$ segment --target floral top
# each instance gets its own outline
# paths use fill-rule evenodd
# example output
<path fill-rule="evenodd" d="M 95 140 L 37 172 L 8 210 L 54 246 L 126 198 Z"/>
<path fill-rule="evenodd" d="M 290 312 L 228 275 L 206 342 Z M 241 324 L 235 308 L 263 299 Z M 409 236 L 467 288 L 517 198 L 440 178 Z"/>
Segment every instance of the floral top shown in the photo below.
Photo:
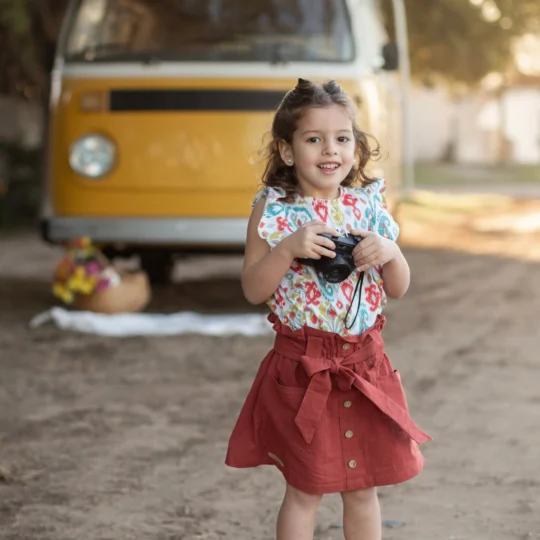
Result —
<path fill-rule="evenodd" d="M 372 326 L 387 301 L 383 288 L 382 267 L 375 267 L 366 272 L 361 291 L 354 292 L 360 273 L 356 270 L 343 282 L 334 284 L 326 281 L 313 268 L 294 261 L 275 292 L 266 302 L 282 323 L 294 330 L 298 329 L 305 325 L 344 336 L 360 334 Z M 333 200 L 319 199 L 298 194 L 293 202 L 285 202 L 283 190 L 272 188 L 264 188 L 255 196 L 254 206 L 263 195 L 266 199 L 262 217 L 258 227 L 259 235 L 273 248 L 283 239 L 294 232 L 303 224 L 313 220 L 318 220 L 335 229 L 342 235 L 348 234 L 347 225 L 375 232 L 394 241 L 398 238 L 399 228 L 387 210 L 385 198 L 386 183 L 383 178 L 365 187 L 340 187 L 340 196 Z M 358 311 L 358 316 L 350 329 L 351 324 Z M 346 314 L 350 306 L 350 312 L 345 322 Z"/>

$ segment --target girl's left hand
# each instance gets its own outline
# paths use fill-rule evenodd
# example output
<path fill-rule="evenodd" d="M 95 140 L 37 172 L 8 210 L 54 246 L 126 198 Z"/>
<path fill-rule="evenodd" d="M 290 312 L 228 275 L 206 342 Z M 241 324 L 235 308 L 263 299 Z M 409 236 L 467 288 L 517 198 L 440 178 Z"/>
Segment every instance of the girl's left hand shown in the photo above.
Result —
<path fill-rule="evenodd" d="M 373 232 L 360 229 L 352 229 L 348 224 L 348 229 L 351 235 L 362 237 L 362 241 L 356 246 L 352 252 L 355 264 L 359 271 L 366 271 L 375 266 L 381 266 L 393 260 L 398 254 L 399 248 L 395 242 L 389 239 L 383 237 Z"/>

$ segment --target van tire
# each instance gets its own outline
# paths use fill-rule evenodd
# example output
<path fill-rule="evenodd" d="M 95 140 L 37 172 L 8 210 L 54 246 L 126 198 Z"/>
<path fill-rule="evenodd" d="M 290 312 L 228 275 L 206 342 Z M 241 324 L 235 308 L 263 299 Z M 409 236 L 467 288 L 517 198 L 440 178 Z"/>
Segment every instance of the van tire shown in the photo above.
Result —
<path fill-rule="evenodd" d="M 171 253 L 167 251 L 157 250 L 146 250 L 139 253 L 141 269 L 145 271 L 151 284 L 156 285 L 167 285 L 172 283 L 172 277 L 174 266 L 174 259 Z"/>

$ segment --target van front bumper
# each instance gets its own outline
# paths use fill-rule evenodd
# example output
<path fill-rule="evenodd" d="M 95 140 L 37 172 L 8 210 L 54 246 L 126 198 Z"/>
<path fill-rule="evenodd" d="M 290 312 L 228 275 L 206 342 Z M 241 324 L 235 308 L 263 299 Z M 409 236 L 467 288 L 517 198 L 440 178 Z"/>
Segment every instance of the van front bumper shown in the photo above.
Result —
<path fill-rule="evenodd" d="M 243 247 L 245 244 L 248 218 L 173 218 L 157 219 L 135 218 L 95 218 L 61 217 L 56 216 L 51 218 L 41 219 L 41 230 L 43 238 L 50 243 L 63 243 L 78 237 L 87 236 L 97 243 L 112 245 L 116 244 L 125 245 L 168 246 L 180 248 L 193 248 L 204 249 L 234 247 Z"/>

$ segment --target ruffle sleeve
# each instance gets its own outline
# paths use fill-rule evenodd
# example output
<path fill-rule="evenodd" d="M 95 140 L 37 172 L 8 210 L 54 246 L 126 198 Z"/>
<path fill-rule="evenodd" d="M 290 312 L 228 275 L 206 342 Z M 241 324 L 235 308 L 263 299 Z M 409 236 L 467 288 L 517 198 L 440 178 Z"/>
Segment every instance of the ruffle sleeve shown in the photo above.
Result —
<path fill-rule="evenodd" d="M 278 188 L 267 187 L 258 192 L 253 202 L 253 207 L 265 196 L 265 203 L 262 216 L 258 226 L 258 230 L 259 236 L 267 242 L 272 248 L 279 244 L 283 239 L 294 231 L 289 222 L 290 205 L 284 202 L 285 192 Z"/>
<path fill-rule="evenodd" d="M 396 241 L 399 235 L 399 226 L 388 211 L 386 199 L 386 181 L 384 178 L 376 181 L 363 189 L 369 197 L 372 212 L 369 230 L 377 233 L 381 236 Z"/>

